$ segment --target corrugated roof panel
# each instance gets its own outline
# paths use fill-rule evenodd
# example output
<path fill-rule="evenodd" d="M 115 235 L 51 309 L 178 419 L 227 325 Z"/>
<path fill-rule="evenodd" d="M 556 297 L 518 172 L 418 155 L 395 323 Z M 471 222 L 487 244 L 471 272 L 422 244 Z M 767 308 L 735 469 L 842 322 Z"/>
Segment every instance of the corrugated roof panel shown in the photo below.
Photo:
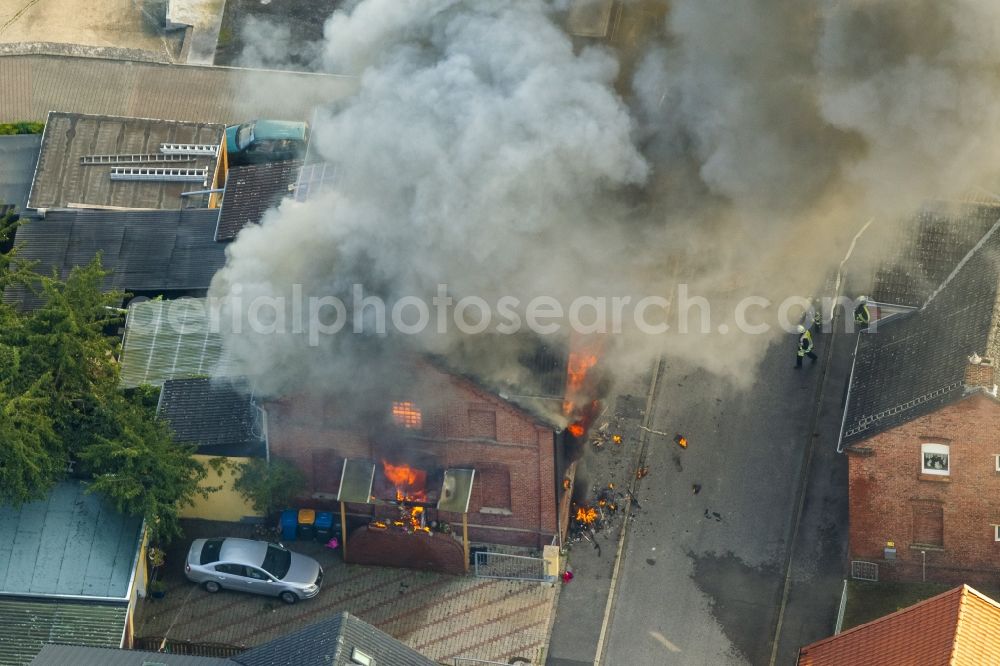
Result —
<path fill-rule="evenodd" d="M 106 647 L 120 647 L 127 615 L 127 606 L 123 604 L 114 605 L 89 603 L 55 603 L 0 597 L 0 664 L 7 666 L 27 665 L 46 643 L 66 643 L 89 646 Z"/>

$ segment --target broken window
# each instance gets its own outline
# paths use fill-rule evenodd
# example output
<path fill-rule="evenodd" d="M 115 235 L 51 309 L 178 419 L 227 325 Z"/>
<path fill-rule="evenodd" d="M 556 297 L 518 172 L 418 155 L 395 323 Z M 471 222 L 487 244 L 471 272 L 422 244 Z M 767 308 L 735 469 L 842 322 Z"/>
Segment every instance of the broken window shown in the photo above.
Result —
<path fill-rule="evenodd" d="M 399 426 L 409 429 L 420 429 L 422 425 L 422 416 L 421 411 L 413 402 L 405 401 L 395 401 L 392 406 L 392 414 L 394 423 Z"/>

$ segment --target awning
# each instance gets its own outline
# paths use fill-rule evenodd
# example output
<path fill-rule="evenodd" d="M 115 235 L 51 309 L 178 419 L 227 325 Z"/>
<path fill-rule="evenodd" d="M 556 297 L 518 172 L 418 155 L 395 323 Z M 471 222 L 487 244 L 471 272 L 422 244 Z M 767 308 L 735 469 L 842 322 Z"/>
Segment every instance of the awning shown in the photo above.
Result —
<path fill-rule="evenodd" d="M 437 509 L 458 513 L 468 513 L 469 506 L 475 473 L 475 469 L 449 469 L 444 471 L 444 477 L 440 499 L 437 505 Z"/>
<path fill-rule="evenodd" d="M 366 504 L 370 504 L 372 500 L 372 491 L 375 469 L 375 464 L 368 460 L 344 459 L 342 474 L 337 500 L 343 502 Z"/>

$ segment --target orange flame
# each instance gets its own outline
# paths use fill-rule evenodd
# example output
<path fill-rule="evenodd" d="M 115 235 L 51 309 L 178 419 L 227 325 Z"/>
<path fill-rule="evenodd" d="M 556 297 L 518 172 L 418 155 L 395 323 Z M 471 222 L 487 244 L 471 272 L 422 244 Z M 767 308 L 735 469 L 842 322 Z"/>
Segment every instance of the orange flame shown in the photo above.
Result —
<path fill-rule="evenodd" d="M 426 501 L 426 472 L 403 464 L 394 465 L 383 459 L 382 463 L 385 477 L 395 486 L 397 501 Z"/>
<path fill-rule="evenodd" d="M 582 437 L 585 432 L 583 425 L 579 423 L 573 423 L 568 427 L 569 433 L 575 437 Z"/>
<path fill-rule="evenodd" d="M 597 520 L 597 510 L 591 507 L 578 507 L 575 516 L 576 520 L 582 524 L 587 525 L 591 525 Z"/>
<path fill-rule="evenodd" d="M 576 394 L 582 390 L 588 371 L 596 365 L 598 358 L 595 354 L 576 352 L 570 352 L 567 364 L 566 398 L 563 403 L 563 411 L 565 415 L 570 415 L 574 411 Z"/>

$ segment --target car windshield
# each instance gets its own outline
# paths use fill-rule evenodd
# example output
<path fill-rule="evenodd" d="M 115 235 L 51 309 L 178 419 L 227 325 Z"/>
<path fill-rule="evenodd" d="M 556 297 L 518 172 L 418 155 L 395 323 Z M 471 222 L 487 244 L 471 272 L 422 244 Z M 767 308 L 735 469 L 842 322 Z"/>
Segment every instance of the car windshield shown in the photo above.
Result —
<path fill-rule="evenodd" d="M 200 558 L 200 564 L 207 564 L 218 561 L 223 539 L 210 539 L 205 542 L 202 548 Z"/>
<path fill-rule="evenodd" d="M 291 559 L 291 553 L 283 548 L 269 543 L 264 560 L 261 566 L 264 570 L 268 572 L 277 578 L 283 579 L 290 567 Z"/>
<path fill-rule="evenodd" d="M 253 125 L 248 123 L 240 126 L 237 131 L 236 142 L 237 148 L 241 150 L 247 147 L 251 142 L 253 138 Z"/>

